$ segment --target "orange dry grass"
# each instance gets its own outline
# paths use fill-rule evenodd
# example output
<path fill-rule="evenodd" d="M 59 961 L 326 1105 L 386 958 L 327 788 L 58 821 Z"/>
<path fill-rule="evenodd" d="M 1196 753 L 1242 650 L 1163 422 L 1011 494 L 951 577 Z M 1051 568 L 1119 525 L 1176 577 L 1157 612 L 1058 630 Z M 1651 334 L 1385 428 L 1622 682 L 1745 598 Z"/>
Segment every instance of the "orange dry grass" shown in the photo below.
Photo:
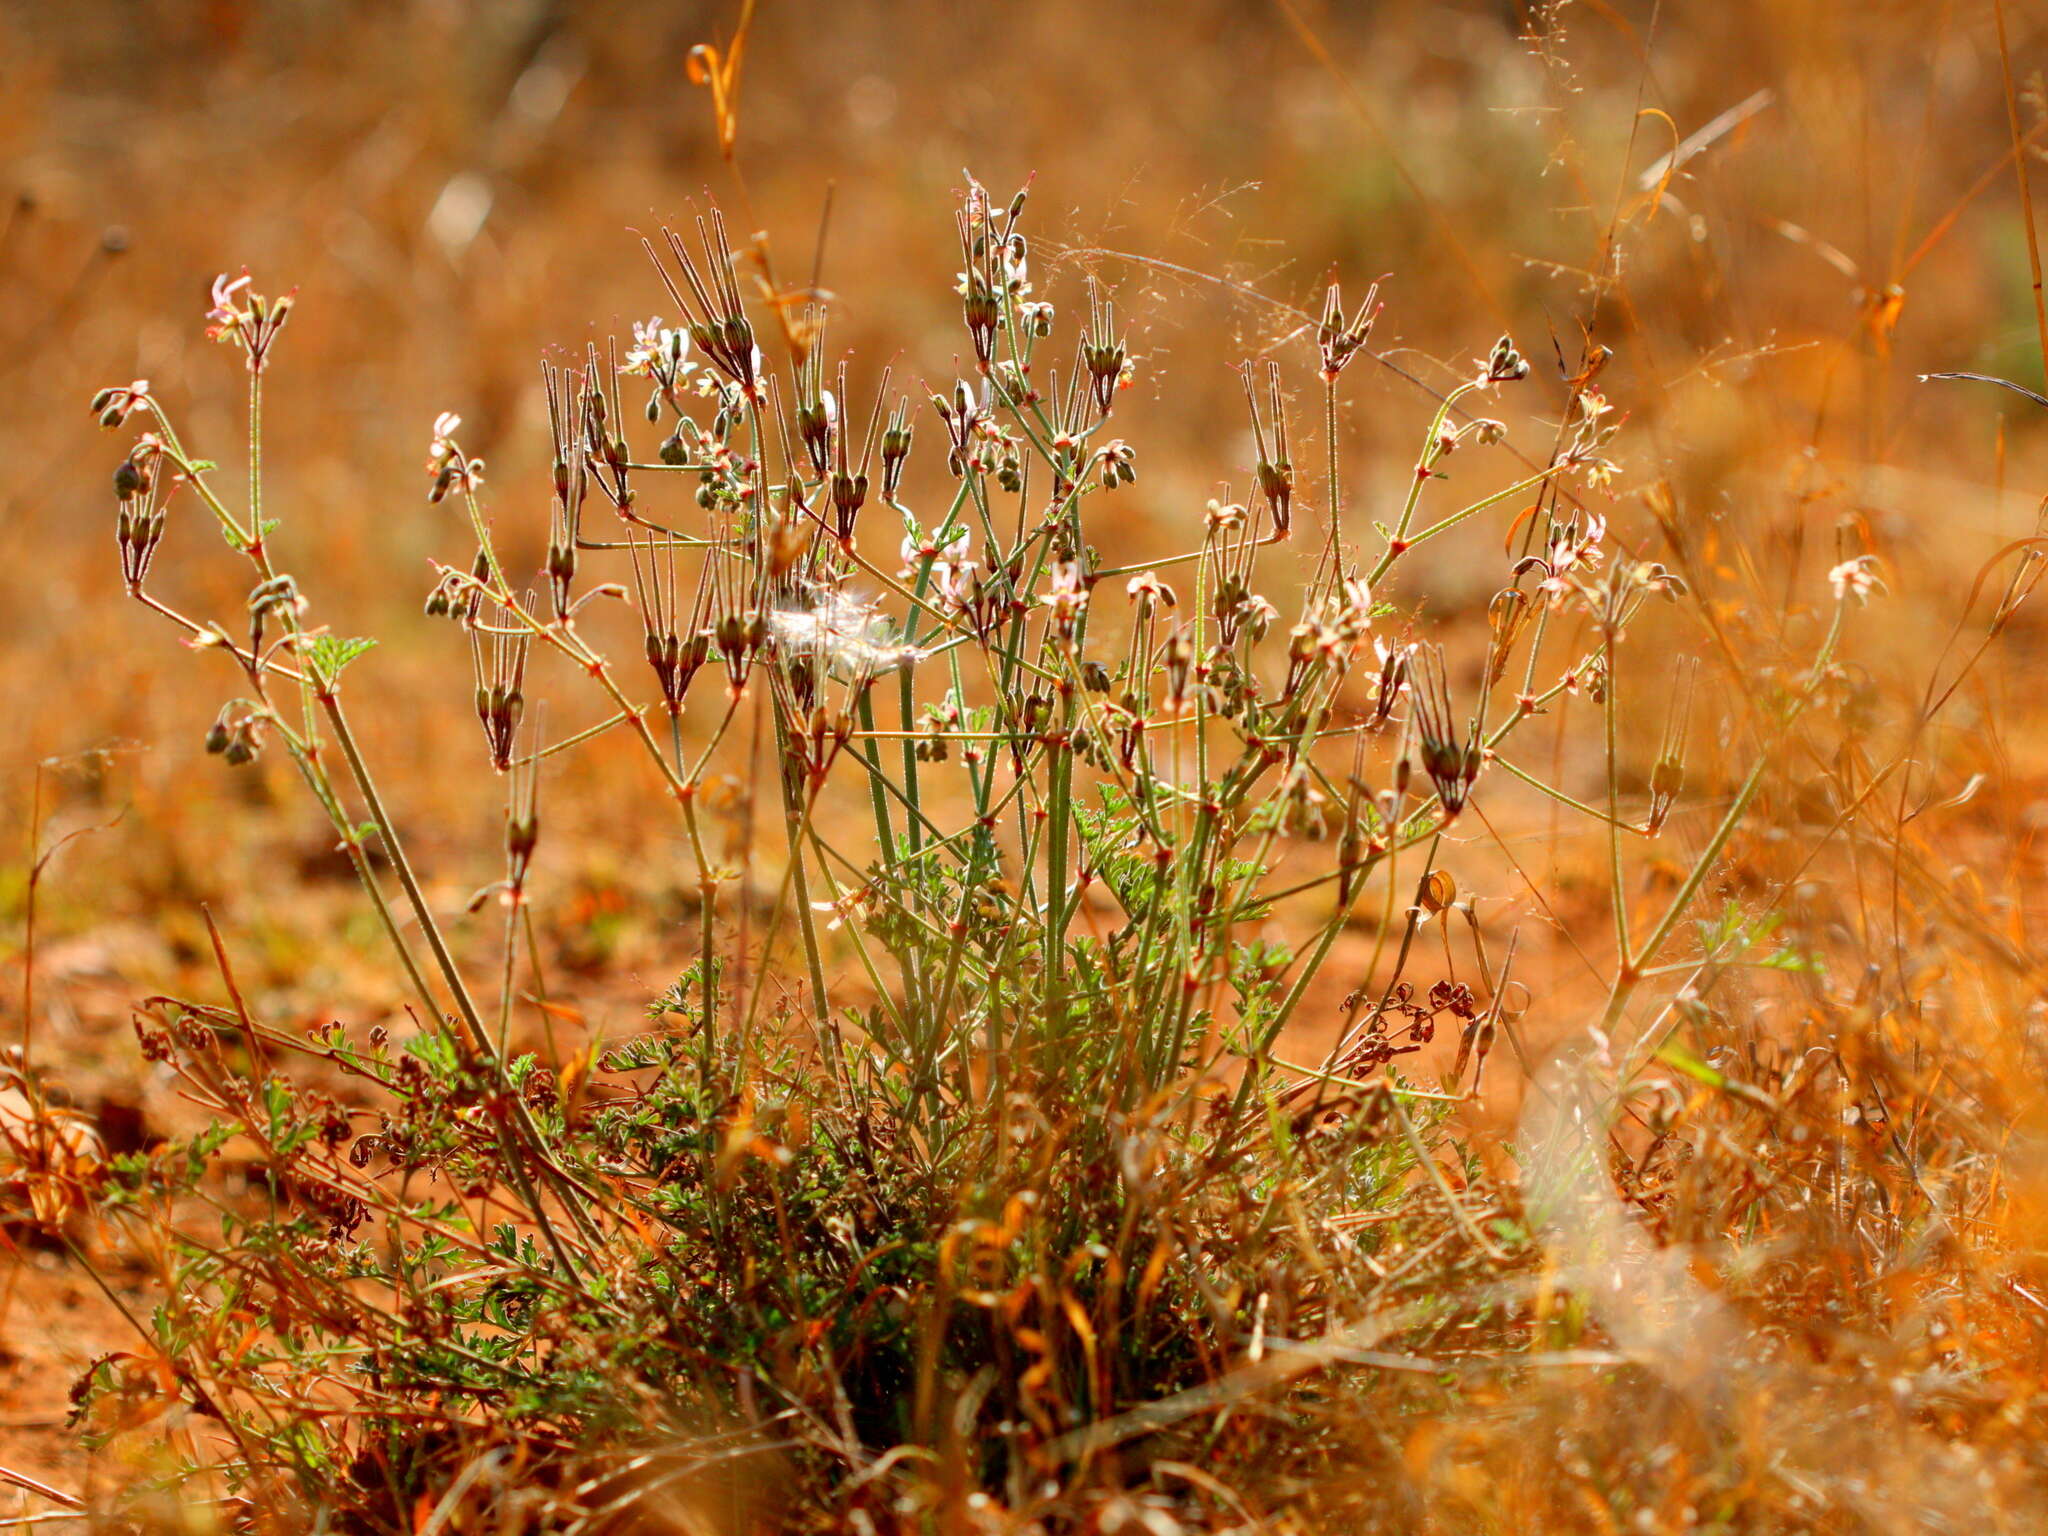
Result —
<path fill-rule="evenodd" d="M 280 765 L 230 785 L 196 761 L 217 696 L 140 613 L 115 608 L 103 447 L 81 402 L 118 372 L 202 400 L 223 361 L 196 340 L 203 276 L 245 264 L 302 297 L 267 420 L 294 556 L 353 630 L 383 634 L 381 704 L 363 721 L 450 906 L 487 878 L 495 809 L 441 795 L 437 765 L 474 747 L 461 657 L 414 627 L 429 554 L 453 557 L 417 464 L 438 410 L 469 418 L 511 540 L 538 541 L 516 487 L 541 484 L 534 341 L 614 331 L 661 305 L 624 232 L 687 213 L 704 186 L 767 229 L 785 283 L 809 277 L 819 207 L 834 187 L 819 280 L 846 293 L 832 341 L 942 387 L 958 368 L 946 205 L 965 164 L 998 189 L 1035 171 L 1064 260 L 1120 283 L 1146 376 L 1173 375 L 1171 414 L 1137 391 L 1124 429 L 1147 456 L 1134 550 L 1193 523 L 1243 419 L 1230 360 L 1290 330 L 1323 279 L 1388 273 L 1387 360 L 1434 387 L 1507 328 L 1560 395 L 1547 325 L 1576 369 L 1584 326 L 1615 353 L 1599 384 L 1631 416 L 1627 489 L 1640 550 L 1712 581 L 1706 625 L 1668 637 L 1753 703 L 1810 640 L 1836 562 L 1874 550 L 1887 586 L 1849 641 L 1836 728 L 1797 739 L 1700 909 L 1775 907 L 1829 970 L 1726 987 L 1676 1014 L 1739 1092 L 1672 1070 L 1670 1114 L 1711 1128 L 1682 1146 L 1639 1123 L 1608 1148 L 1626 1213 L 1598 1193 L 1556 1241 L 1560 1266 L 1610 1217 L 1660 1245 L 1666 1314 L 1630 1338 L 1628 1317 L 1556 1315 L 1634 1353 L 1601 1391 L 1568 1374 L 1480 1382 L 1447 1400 L 1387 1387 L 1388 1425 L 1338 1426 L 1316 1449 L 1367 1476 L 1320 1482 L 1304 1519 L 1458 1529 L 1912 1529 L 1970 1509 L 2020 1530 L 2039 1512 L 2043 1212 L 2038 831 L 2048 764 L 2027 691 L 2044 636 L 2031 608 L 1973 660 L 2048 469 L 2048 413 L 1985 386 L 1916 382 L 1938 369 L 2042 379 L 1996 33 L 1973 7 L 1819 4 L 1540 11 L 1509 28 L 1493 7 L 1153 7 L 760 9 L 747 47 L 735 174 L 680 63 L 708 23 L 624 2 L 530 16 L 504 8 L 158 7 L 116 29 L 91 12 L 0 18 L 11 83 L 0 112 L 0 366 L 15 404 L 0 417 L 1 499 L 16 556 L 0 568 L 0 815 L 23 850 L 35 762 L 54 755 L 48 838 L 127 815 L 65 849 L 42 884 L 38 1038 L 88 1105 L 179 1123 L 148 1091 L 124 1018 L 141 990 L 219 991 L 201 904 L 216 912 L 252 1006 L 292 1025 L 397 1005 L 322 833 L 288 798 Z M 688 897 L 623 744 L 603 739 L 552 785 L 547 950 L 571 1009 L 602 1017 L 666 981 Z M 1578 1047 L 1613 955 L 1599 837 L 1552 801 L 1502 796 L 1447 861 L 1497 934 L 1520 923 L 1533 1045 Z M 1390 366 L 1364 378 L 1345 420 L 1354 517 L 1385 517 L 1421 393 Z M 1504 1174 L 1532 1078 L 1498 1060 L 1475 1152 Z M 1479 611 L 1493 586 L 1475 570 L 1432 570 L 1431 615 Z M 1528 766 L 1583 797 L 1600 789 L 1598 758 L 1561 747 Z M 1743 737 L 1697 748 L 1697 783 L 1739 779 Z M 2005 20 L 2022 83 L 2048 32 L 2018 10 Z M 30 1354 L 54 1382 L 107 1338 Z M 20 1303 L 58 1317 L 65 1292 L 26 1271 Z M 1336 997 L 1310 1006 L 1299 1053 L 1320 1055 Z M 417 559 L 417 591 L 385 588 L 393 548 Z M 78 1475 L 46 1437 L 14 1460 Z M 1681 821 L 1680 857 L 1705 839 L 1713 805 Z M 193 609 L 239 604 L 227 587 L 188 592 Z M 4 893 L 20 914 L 29 882 L 17 856 Z M 1647 762 L 1658 721 L 1649 710 L 1629 750 Z M 30 1417 L 49 1418 L 48 1389 L 25 1382 Z"/>

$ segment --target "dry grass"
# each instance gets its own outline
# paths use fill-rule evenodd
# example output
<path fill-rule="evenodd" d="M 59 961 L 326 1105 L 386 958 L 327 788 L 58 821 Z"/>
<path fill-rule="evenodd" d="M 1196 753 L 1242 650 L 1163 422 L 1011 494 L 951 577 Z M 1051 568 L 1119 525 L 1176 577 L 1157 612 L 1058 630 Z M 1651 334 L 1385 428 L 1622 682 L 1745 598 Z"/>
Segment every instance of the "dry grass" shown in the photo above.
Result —
<path fill-rule="evenodd" d="M 2039 385 L 2048 356 L 2019 166 L 2041 173 L 2040 19 L 1956 6 L 1421 10 L 1353 19 L 1290 1 L 1092 13 L 760 9 L 723 122 L 678 72 L 718 24 L 630 7 L 243 11 L 1 17 L 12 207 L 0 232 L 12 560 L 0 575 L 19 990 L 5 1119 L 10 1331 L 26 1420 L 79 1380 L 76 1429 L 7 1441 L 24 1519 L 83 1499 L 114 1524 L 341 1530 L 2032 1530 L 2047 1504 L 2038 1398 L 2047 1337 L 2035 831 L 2048 762 L 2030 708 L 2044 411 L 1961 370 Z M 290 317 L 225 288 L 206 345 L 200 279 L 248 262 Z M 694 339 L 634 358 L 633 320 L 683 310 Z M 690 222 L 717 205 L 732 223 L 731 258 Z"/>

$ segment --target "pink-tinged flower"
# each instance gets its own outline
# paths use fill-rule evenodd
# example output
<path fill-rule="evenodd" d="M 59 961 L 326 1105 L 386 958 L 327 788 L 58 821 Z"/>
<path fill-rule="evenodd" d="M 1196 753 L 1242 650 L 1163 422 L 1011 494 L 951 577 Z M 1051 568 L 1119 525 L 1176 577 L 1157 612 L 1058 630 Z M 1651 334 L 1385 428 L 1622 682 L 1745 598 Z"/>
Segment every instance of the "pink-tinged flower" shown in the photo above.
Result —
<path fill-rule="evenodd" d="M 1874 556 L 1866 554 L 1852 558 L 1833 567 L 1828 575 L 1836 600 L 1840 602 L 1852 599 L 1861 604 L 1866 602 L 1873 591 L 1883 589 L 1883 583 L 1876 573 Z"/>
<path fill-rule="evenodd" d="M 936 580 L 936 588 L 942 605 L 949 612 L 962 612 L 974 606 L 982 591 L 979 568 L 974 561 L 935 563 L 933 570 Z"/>
<path fill-rule="evenodd" d="M 1063 640 L 1071 640 L 1075 634 L 1080 617 L 1086 610 L 1089 598 L 1087 582 L 1080 562 L 1073 560 L 1053 561 L 1050 573 L 1050 591 L 1040 600 L 1050 611 L 1050 621 L 1054 631 Z"/>
<path fill-rule="evenodd" d="M 1340 626 L 1361 633 L 1370 628 L 1374 605 L 1369 583 L 1365 577 L 1353 576 L 1342 582 L 1335 617 Z"/>
<path fill-rule="evenodd" d="M 1571 574 L 1580 568 L 1589 572 L 1601 563 L 1604 553 L 1600 547 L 1606 531 L 1606 518 L 1593 513 L 1581 530 L 1575 522 L 1558 526 L 1551 535 L 1546 558 L 1534 563 L 1545 571 L 1545 578 L 1538 587 L 1554 604 L 1561 600 L 1571 583 Z"/>
<path fill-rule="evenodd" d="M 1177 595 L 1172 586 L 1160 578 L 1155 570 L 1147 570 L 1133 577 L 1127 584 L 1127 595 L 1135 603 L 1151 604 L 1156 603 L 1169 607 L 1177 606 Z"/>
<path fill-rule="evenodd" d="M 933 561 L 932 572 L 936 577 L 942 575 L 944 566 L 970 563 L 971 538 L 966 528 L 956 528 L 941 541 L 936 535 L 926 535 L 916 531 L 907 532 L 898 550 L 904 567 L 898 574 L 907 577 L 915 574 L 924 560 Z"/>
<path fill-rule="evenodd" d="M 437 416 L 433 425 L 433 436 L 430 451 L 430 462 L 435 467 L 458 451 L 452 440 L 454 432 L 460 427 L 461 421 L 459 414 L 451 412 L 442 412 Z"/>
<path fill-rule="evenodd" d="M 230 279 L 227 274 L 218 274 L 211 287 L 212 308 L 208 312 L 207 338 L 211 340 L 226 340 L 236 336 L 254 320 L 250 310 L 236 303 L 236 296 L 251 286 L 252 278 L 246 266 L 239 277 Z"/>
<path fill-rule="evenodd" d="M 429 495 L 429 503 L 439 503 L 454 489 L 471 495 L 484 483 L 484 460 L 466 456 L 452 436 L 460 428 L 461 416 L 452 412 L 443 412 L 436 416 L 426 471 L 435 481 Z"/>
<path fill-rule="evenodd" d="M 1095 462 L 1104 490 L 1113 490 L 1120 484 L 1129 484 L 1135 481 L 1135 450 L 1124 440 L 1118 437 L 1096 451 Z"/>
<path fill-rule="evenodd" d="M 246 267 L 237 278 L 219 274 L 211 286 L 212 307 L 208 312 L 207 338 L 217 341 L 234 341 L 242 345 L 248 370 L 259 375 L 263 371 L 270 347 L 288 319 L 295 302 L 296 289 L 272 300 L 254 291 Z"/>
<path fill-rule="evenodd" d="M 828 931 L 836 931 L 850 922 L 857 923 L 863 920 L 873 903 L 873 894 L 868 887 L 862 886 L 831 900 L 811 902 L 811 909 L 822 914 L 832 914 L 825 926 Z"/>
<path fill-rule="evenodd" d="M 633 345 L 628 349 L 620 370 L 626 374 L 647 377 L 663 388 L 672 389 L 697 366 L 687 358 L 690 346 L 687 334 L 683 329 L 665 327 L 657 315 L 646 322 L 633 322 Z"/>

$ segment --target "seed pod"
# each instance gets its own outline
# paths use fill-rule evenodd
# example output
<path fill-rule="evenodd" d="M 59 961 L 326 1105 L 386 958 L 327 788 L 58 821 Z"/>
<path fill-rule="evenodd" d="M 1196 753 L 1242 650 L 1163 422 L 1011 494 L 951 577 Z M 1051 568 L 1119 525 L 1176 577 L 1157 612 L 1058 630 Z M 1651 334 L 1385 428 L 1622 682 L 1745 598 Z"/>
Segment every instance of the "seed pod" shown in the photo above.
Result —
<path fill-rule="evenodd" d="M 899 402 L 882 435 L 881 454 L 883 469 L 882 499 L 893 502 L 897 496 L 905 463 L 912 447 L 914 430 L 908 418 L 908 397 Z"/>
<path fill-rule="evenodd" d="M 1378 284 L 1374 282 L 1350 319 L 1345 319 L 1340 286 L 1333 282 L 1327 290 L 1324 310 L 1318 327 L 1317 340 L 1324 380 L 1334 380 L 1349 363 L 1368 338 L 1381 306 L 1378 300 Z"/>
<path fill-rule="evenodd" d="M 1530 371 L 1530 364 L 1515 348 L 1509 336 L 1504 333 L 1496 343 L 1486 363 L 1485 383 L 1496 383 L 1517 381 L 1527 377 Z"/>
<path fill-rule="evenodd" d="M 1478 739 L 1462 740 L 1454 719 L 1441 648 L 1432 646 L 1419 652 L 1415 684 L 1414 718 L 1424 768 L 1437 792 L 1446 822 L 1458 816 L 1481 769 L 1483 757 Z"/>
<path fill-rule="evenodd" d="M 229 733 L 229 738 L 221 753 L 225 762 L 232 766 L 242 766 L 254 761 L 259 754 L 260 747 L 253 717 L 245 717 L 236 724 Z"/>
<path fill-rule="evenodd" d="M 1103 300 L 1092 278 L 1088 284 L 1089 322 L 1080 349 L 1081 363 L 1088 377 L 1098 417 L 1108 417 L 1128 359 L 1128 353 L 1122 338 L 1117 335 L 1114 301 Z"/>
<path fill-rule="evenodd" d="M 1660 831 L 1684 786 L 1685 764 L 1693 694 L 1698 672 L 1697 659 L 1687 657 L 1678 662 L 1658 755 L 1650 775 L 1650 798 L 1646 819 L 1646 831 L 1653 835 Z"/>

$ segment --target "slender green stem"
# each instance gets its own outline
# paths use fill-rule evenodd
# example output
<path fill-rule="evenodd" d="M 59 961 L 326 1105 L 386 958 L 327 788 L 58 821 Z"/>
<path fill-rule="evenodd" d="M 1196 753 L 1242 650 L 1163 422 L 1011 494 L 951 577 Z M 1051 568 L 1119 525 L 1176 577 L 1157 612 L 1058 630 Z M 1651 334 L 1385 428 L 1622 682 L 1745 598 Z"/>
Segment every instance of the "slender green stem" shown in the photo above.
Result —
<path fill-rule="evenodd" d="M 1603 732 L 1607 807 L 1607 834 L 1610 868 L 1610 892 L 1620 974 L 1627 974 L 1632 970 L 1627 894 L 1621 849 L 1622 824 L 1619 813 L 1619 776 L 1617 746 L 1618 677 L 1615 671 L 1616 659 L 1615 632 L 1611 624 L 1604 631 L 1605 676 L 1603 691 Z"/>
<path fill-rule="evenodd" d="M 338 695 L 329 689 L 319 697 L 357 788 L 375 824 L 415 917 L 475 1047 L 487 1053 L 492 1049 L 473 999 L 413 871 L 411 863 L 344 714 Z"/>

